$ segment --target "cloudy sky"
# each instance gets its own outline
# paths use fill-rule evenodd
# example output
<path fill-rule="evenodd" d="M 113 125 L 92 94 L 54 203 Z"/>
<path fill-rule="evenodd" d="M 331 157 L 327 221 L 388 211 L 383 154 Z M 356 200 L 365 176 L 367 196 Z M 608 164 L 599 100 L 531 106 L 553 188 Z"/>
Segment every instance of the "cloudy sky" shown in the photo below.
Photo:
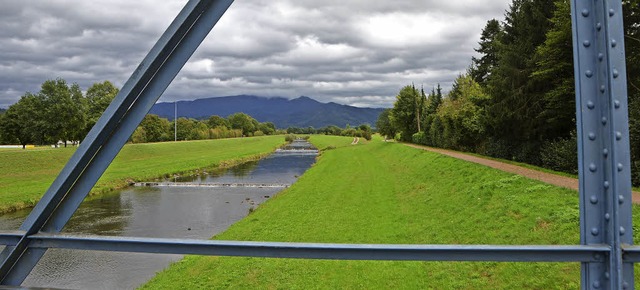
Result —
<path fill-rule="evenodd" d="M 358 106 L 391 107 L 396 94 L 402 86 L 412 83 L 430 88 L 439 82 L 447 90 L 452 80 L 467 68 L 486 21 L 492 18 L 501 19 L 511 0 L 399 0 L 391 1 L 358 0 L 239 0 L 234 3 L 159 101 L 185 100 L 207 97 L 247 94 L 293 98 L 305 95 L 323 102 L 334 102 Z M 27 91 L 37 92 L 42 81 L 59 77 L 79 84 L 84 90 L 93 83 L 109 80 L 121 87 L 187 0 L 158 1 L 154 0 L 63 0 L 29 1 L 0 0 L 0 107 L 6 108 Z"/>

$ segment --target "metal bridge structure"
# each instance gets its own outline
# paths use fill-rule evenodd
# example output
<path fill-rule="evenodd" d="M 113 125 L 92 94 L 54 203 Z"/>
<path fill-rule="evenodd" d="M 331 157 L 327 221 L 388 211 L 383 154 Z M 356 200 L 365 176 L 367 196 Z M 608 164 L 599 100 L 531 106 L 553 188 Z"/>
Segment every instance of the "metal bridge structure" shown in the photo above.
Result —
<path fill-rule="evenodd" d="M 61 230 L 148 112 L 234 0 L 190 0 L 140 64 L 18 230 L 0 233 L 0 244 L 7 245 L 0 255 L 0 285 L 19 286 L 49 248 L 107 251 L 285 258 L 354 260 L 468 261 L 541 262 L 581 262 L 581 288 L 586 289 L 634 289 L 634 263 L 640 261 L 640 247 L 633 246 L 629 135 L 622 7 L 621 0 L 571 0 L 578 142 L 580 219 L 580 245 L 416 245 L 338 244 L 221 241 L 120 237 L 91 237 L 60 234 Z"/>

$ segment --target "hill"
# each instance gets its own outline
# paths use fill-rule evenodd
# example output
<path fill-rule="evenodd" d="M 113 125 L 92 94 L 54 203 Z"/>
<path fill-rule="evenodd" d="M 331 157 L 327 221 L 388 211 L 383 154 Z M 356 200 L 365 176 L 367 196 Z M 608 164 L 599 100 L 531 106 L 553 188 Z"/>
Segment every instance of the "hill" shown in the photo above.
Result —
<path fill-rule="evenodd" d="M 250 115 L 260 122 L 273 122 L 278 128 L 297 127 L 310 127 L 319 128 L 331 125 L 344 127 L 348 124 L 355 126 L 366 123 L 373 126 L 383 109 L 371 108 L 361 108 L 333 103 L 322 103 L 304 96 L 291 100 L 279 97 L 271 98 L 245 95 L 231 96 L 198 99 L 190 101 L 178 101 L 178 117 L 184 117 L 200 119 L 207 118 L 212 115 L 217 115 L 225 117 L 238 112 L 242 112 Z M 171 120 L 174 118 L 174 103 L 156 103 L 149 112 Z"/>

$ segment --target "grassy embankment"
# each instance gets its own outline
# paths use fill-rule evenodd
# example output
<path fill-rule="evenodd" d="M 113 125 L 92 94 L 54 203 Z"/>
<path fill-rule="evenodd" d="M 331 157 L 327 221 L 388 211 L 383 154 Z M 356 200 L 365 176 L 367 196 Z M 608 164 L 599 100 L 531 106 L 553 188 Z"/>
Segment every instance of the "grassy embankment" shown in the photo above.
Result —
<path fill-rule="evenodd" d="M 101 193 L 127 186 L 131 180 L 138 181 L 149 180 L 173 174 L 182 174 L 192 172 L 198 169 L 228 166 L 252 159 L 258 158 L 273 151 L 278 146 L 284 144 L 284 138 L 280 136 L 266 136 L 264 137 L 178 142 L 135 144 L 126 145 L 94 188 L 92 194 Z M 62 148 L 58 149 L 8 150 L 0 150 L 0 208 L 0 212 L 5 212 L 32 206 L 36 203 L 74 152 L 76 148 Z"/>
<path fill-rule="evenodd" d="M 293 185 L 262 205 L 254 212 L 214 239 L 225 240 L 352 243 L 427 244 L 579 244 L 579 212 L 576 192 L 445 156 L 375 139 L 367 144 L 349 147 L 350 139 L 314 135 L 310 140 L 322 149 L 332 145 L 337 149 L 326 150 L 315 165 Z M 360 289 L 374 288 L 447 289 L 574 289 L 579 287 L 580 264 L 576 263 L 414 262 L 376 261 L 341 261 L 188 256 L 158 275 L 142 288 L 152 289 L 197 288 L 273 289 L 288 288 Z"/>

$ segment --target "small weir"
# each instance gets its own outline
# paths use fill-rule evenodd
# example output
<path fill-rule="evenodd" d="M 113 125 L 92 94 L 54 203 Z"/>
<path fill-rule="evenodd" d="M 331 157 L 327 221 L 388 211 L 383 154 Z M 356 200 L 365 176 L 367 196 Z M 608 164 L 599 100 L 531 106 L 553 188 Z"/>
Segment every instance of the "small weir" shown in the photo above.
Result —
<path fill-rule="evenodd" d="M 84 201 L 62 232 L 70 234 L 172 238 L 207 239 L 223 231 L 280 191 L 294 183 L 315 161 L 317 150 L 304 140 L 296 140 L 265 158 L 204 175 L 178 177 L 163 181 L 138 183 L 134 186 L 114 193 Z M 50 249 L 23 283 L 24 287 L 47 287 L 69 289 L 134 289 L 147 281 L 172 262 L 182 259 L 182 255 L 167 255 Z M 18 229 L 30 211 L 25 210 L 0 216 L 0 229 L 9 231 Z"/>
<path fill-rule="evenodd" d="M 152 186 L 155 187 L 202 187 L 217 188 L 230 187 L 235 188 L 239 187 L 256 188 L 286 188 L 290 186 L 290 184 L 268 183 L 198 183 L 176 182 L 143 182 L 139 183 L 135 183 L 134 186 L 141 187 L 145 186 L 148 187 Z"/>

